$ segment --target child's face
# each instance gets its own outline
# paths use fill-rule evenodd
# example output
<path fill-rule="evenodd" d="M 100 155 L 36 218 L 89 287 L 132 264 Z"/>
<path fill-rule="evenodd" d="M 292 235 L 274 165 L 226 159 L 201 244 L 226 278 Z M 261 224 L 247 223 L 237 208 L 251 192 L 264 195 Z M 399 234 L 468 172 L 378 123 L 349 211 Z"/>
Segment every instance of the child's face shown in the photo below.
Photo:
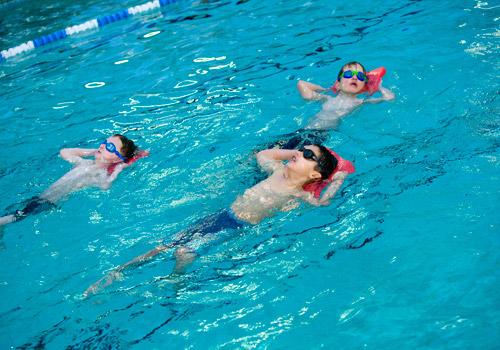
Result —
<path fill-rule="evenodd" d="M 304 150 L 308 150 L 313 151 L 312 158 L 306 158 L 304 156 L 304 152 L 300 150 L 296 150 L 294 155 L 291 159 L 287 164 L 288 169 L 298 175 L 303 177 L 305 181 L 312 181 L 317 180 L 321 178 L 321 174 L 315 169 L 318 164 L 316 160 L 312 159 L 313 157 L 317 159 L 320 152 L 319 148 L 316 146 L 304 146 Z"/>
<path fill-rule="evenodd" d="M 341 79 L 338 83 L 338 89 L 342 91 L 356 94 L 360 92 L 365 86 L 365 81 L 360 81 L 355 73 L 351 78 L 347 78 L 343 77 Z M 363 68 L 358 64 L 354 65 L 351 65 L 344 67 L 343 72 L 348 71 L 355 71 L 364 73 Z"/>
<path fill-rule="evenodd" d="M 95 159 L 107 163 L 115 163 L 124 161 L 114 152 L 111 152 L 106 149 L 106 144 L 102 143 L 94 155 Z M 111 136 L 106 140 L 107 144 L 113 144 L 117 152 L 120 152 L 123 146 L 123 145 L 119 137 L 115 136 Z"/>

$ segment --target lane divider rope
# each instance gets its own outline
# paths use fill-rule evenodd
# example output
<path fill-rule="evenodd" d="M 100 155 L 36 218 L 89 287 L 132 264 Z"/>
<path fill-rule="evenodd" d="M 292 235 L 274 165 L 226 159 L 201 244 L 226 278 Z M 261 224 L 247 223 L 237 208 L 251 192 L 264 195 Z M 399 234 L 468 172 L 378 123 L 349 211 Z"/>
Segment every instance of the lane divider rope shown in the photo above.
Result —
<path fill-rule="evenodd" d="M 155 9 L 160 8 L 180 0 L 155 0 L 143 4 L 132 7 L 114 14 L 105 16 L 90 20 L 81 24 L 72 26 L 67 28 L 42 37 L 22 44 L 18 46 L 0 51 L 0 62 L 16 55 L 33 50 L 37 48 L 60 40 L 72 35 L 85 31 L 98 28 L 117 21 Z"/>

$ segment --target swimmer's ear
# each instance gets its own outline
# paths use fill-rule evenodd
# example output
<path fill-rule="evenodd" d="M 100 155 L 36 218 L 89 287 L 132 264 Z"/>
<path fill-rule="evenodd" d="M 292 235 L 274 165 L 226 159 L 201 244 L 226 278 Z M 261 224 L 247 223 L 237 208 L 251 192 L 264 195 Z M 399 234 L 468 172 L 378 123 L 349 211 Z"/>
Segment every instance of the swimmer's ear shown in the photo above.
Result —
<path fill-rule="evenodd" d="M 308 177 L 309 182 L 314 182 L 320 180 L 322 178 L 321 174 L 317 171 L 313 170 L 309 175 L 309 179 Z"/>
<path fill-rule="evenodd" d="M 338 91 L 340 91 L 340 84 L 339 80 L 336 80 L 334 84 L 334 89 Z"/>

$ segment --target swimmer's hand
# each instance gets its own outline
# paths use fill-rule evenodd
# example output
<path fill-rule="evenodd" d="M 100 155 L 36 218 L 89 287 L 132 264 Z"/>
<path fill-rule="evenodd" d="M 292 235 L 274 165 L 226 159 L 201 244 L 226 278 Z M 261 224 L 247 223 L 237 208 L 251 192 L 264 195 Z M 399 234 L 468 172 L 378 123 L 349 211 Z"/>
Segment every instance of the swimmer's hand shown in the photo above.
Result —
<path fill-rule="evenodd" d="M 307 100 L 313 101 L 314 100 L 318 100 L 322 98 L 324 98 L 317 94 L 317 92 L 324 92 L 329 90 L 327 89 L 326 89 L 319 85 L 304 81 L 299 81 L 297 84 L 297 88 L 302 97 L 303 98 Z"/>

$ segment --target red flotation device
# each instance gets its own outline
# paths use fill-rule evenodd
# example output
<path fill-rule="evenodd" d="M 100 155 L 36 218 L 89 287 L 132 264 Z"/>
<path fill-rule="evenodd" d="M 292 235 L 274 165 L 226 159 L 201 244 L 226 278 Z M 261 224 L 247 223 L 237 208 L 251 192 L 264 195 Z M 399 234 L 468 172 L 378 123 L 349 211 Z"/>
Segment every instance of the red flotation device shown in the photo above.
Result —
<path fill-rule="evenodd" d="M 149 156 L 150 152 L 141 149 L 137 149 L 137 150 L 132 158 L 128 159 L 125 163 L 128 165 L 130 165 L 139 159 L 143 157 Z M 115 163 L 115 164 L 110 165 L 108 169 L 108 173 L 111 174 L 114 170 L 116 166 L 119 163 Z"/>
<path fill-rule="evenodd" d="M 324 188 L 328 186 L 332 181 L 334 174 L 340 171 L 346 171 L 350 174 L 355 173 L 355 168 L 351 162 L 342 158 L 337 154 L 328 148 L 327 148 L 330 153 L 337 159 L 337 165 L 334 171 L 330 175 L 327 179 L 318 181 L 308 184 L 303 187 L 304 190 L 309 192 L 313 194 L 315 198 L 319 199 Z"/>
<path fill-rule="evenodd" d="M 367 73 L 366 75 L 367 77 L 367 81 L 364 88 L 359 92 L 357 93 L 359 94 L 369 92 L 371 93 L 367 97 L 374 95 L 373 94 L 378 91 L 379 85 L 382 79 L 386 72 L 386 70 L 384 67 L 380 67 Z M 339 93 L 339 90 L 334 86 L 329 89 L 330 90 L 331 90 L 335 93 Z"/>

